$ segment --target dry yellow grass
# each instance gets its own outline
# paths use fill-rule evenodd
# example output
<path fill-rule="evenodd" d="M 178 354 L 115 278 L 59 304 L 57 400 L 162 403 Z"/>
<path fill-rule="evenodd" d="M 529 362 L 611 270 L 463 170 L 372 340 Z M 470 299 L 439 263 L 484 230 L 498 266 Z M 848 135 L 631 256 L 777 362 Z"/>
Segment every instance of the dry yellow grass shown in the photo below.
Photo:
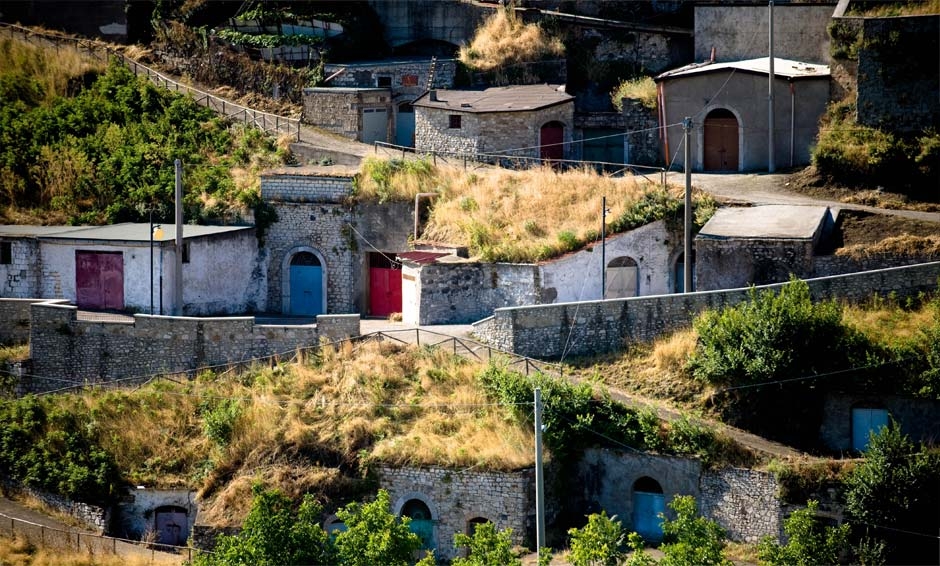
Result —
<path fill-rule="evenodd" d="M 903 1 L 891 2 L 878 6 L 872 7 L 858 13 L 852 10 L 848 11 L 850 15 L 859 15 L 867 17 L 885 17 L 906 16 L 929 15 L 936 15 L 940 14 L 940 0 L 916 0 L 914 1 Z"/>
<path fill-rule="evenodd" d="M 106 67 L 106 63 L 89 57 L 64 43 L 57 49 L 46 49 L 9 38 L 1 38 L 0 43 L 0 73 L 16 72 L 36 80 L 42 89 L 41 100 L 47 102 L 55 96 L 62 96 L 68 92 L 70 81 L 89 72 L 102 72 Z"/>
<path fill-rule="evenodd" d="M 940 257 L 940 235 L 934 236 L 916 236 L 908 234 L 904 234 L 900 236 L 890 237 L 873 244 L 860 244 L 837 249 L 836 255 L 852 257 L 858 259 L 862 259 L 868 256 L 883 254 L 902 255 L 906 256 L 917 255 Z"/>
<path fill-rule="evenodd" d="M 477 30 L 469 45 L 461 47 L 458 54 L 459 60 L 472 69 L 483 71 L 488 71 L 516 63 L 536 61 L 564 56 L 564 46 L 560 39 L 550 37 L 536 24 L 527 24 L 520 21 L 511 4 L 490 15 Z"/>
<path fill-rule="evenodd" d="M 917 339 L 922 331 L 933 325 L 940 315 L 937 311 L 936 302 L 924 304 L 912 310 L 903 309 L 900 305 L 894 304 L 888 301 L 879 301 L 875 304 L 845 305 L 843 312 L 843 320 L 847 323 L 878 343 L 885 344 L 899 343 Z"/>
<path fill-rule="evenodd" d="M 150 552 L 141 551 L 140 555 L 131 555 L 125 554 L 117 555 L 52 548 L 42 548 L 21 537 L 17 537 L 12 539 L 0 538 L 0 565 L 5 566 L 135 566 L 178 565 L 183 563 L 183 557 L 159 553 L 152 557 Z"/>
<path fill-rule="evenodd" d="M 620 83 L 611 93 L 611 101 L 618 112 L 623 111 L 623 98 L 639 101 L 645 107 L 655 110 L 657 107 L 657 88 L 655 83 L 651 77 L 642 77 L 634 79 L 627 80 Z"/>

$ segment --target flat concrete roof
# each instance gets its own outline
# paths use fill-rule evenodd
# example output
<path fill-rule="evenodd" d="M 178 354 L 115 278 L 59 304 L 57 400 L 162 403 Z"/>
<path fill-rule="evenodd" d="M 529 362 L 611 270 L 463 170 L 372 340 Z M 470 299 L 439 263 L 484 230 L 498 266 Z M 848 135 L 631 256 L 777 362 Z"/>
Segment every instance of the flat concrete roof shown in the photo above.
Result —
<path fill-rule="evenodd" d="M 782 205 L 763 205 L 751 207 L 720 208 L 705 225 L 696 238 L 709 239 L 798 239 L 813 240 L 828 213 L 828 207 L 814 206 Z"/>
<path fill-rule="evenodd" d="M 770 57 L 763 57 L 754 59 L 728 62 L 714 62 L 708 61 L 690 64 L 661 74 L 655 77 L 656 81 L 685 76 L 715 72 L 725 70 L 732 70 L 765 75 L 769 74 Z M 792 79 L 829 77 L 830 73 L 829 66 L 784 59 L 774 57 L 774 76 Z"/>
<path fill-rule="evenodd" d="M 452 90 L 436 89 L 423 94 L 413 102 L 413 106 L 419 107 L 434 108 L 471 113 L 527 111 L 539 109 L 573 101 L 574 97 L 564 92 L 564 85 L 539 84 L 541 85 L 520 85 L 488 88 L 483 90 Z M 432 94 L 436 95 L 436 100 L 431 99 Z"/>
<path fill-rule="evenodd" d="M 91 240 L 112 241 L 127 241 L 150 242 L 150 223 L 123 223 L 114 225 L 83 227 L 68 227 L 58 232 L 37 235 L 45 239 Z M 187 239 L 222 234 L 253 229 L 253 226 L 213 226 L 183 225 L 183 238 Z M 154 240 L 160 242 L 171 241 L 175 239 L 175 224 L 159 223 L 163 231 L 162 238 Z"/>

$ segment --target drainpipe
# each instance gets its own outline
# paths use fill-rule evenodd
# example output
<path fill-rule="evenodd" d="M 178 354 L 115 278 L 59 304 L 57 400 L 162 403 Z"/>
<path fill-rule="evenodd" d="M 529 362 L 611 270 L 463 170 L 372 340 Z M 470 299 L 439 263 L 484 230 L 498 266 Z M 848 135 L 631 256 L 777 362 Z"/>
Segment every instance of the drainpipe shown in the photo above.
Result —
<path fill-rule="evenodd" d="M 416 194 L 415 198 L 414 217 L 414 229 L 413 238 L 416 242 L 419 236 L 420 220 L 420 212 L 419 203 L 422 198 L 426 198 L 429 199 L 438 196 L 438 193 L 425 192 Z"/>

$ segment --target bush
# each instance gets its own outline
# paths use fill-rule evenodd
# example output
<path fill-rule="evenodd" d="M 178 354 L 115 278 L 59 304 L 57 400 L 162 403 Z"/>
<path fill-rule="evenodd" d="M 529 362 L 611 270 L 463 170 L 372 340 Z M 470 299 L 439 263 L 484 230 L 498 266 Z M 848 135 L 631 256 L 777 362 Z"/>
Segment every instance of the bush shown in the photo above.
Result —
<path fill-rule="evenodd" d="M 663 516 L 664 542 L 660 548 L 664 555 L 663 559 L 659 562 L 660 566 L 731 566 L 732 562 L 721 555 L 725 544 L 725 535 L 718 523 L 697 515 L 696 500 L 690 496 L 677 496 L 668 505 L 676 514 L 676 519 L 671 520 Z"/>
<path fill-rule="evenodd" d="M 775 566 L 814 566 L 820 564 L 837 564 L 841 554 L 848 549 L 849 526 L 845 524 L 838 527 L 824 527 L 818 523 L 815 518 L 818 502 L 811 499 L 804 509 L 795 510 L 784 522 L 784 530 L 788 539 L 786 544 L 781 545 L 772 537 L 768 536 L 761 541 L 758 550 L 760 562 Z"/>
<path fill-rule="evenodd" d="M 570 558 L 574 566 L 617 566 L 626 555 L 626 534 L 616 516 L 608 517 L 603 510 L 600 514 L 591 514 L 588 518 L 588 523 L 580 529 L 574 528 L 568 531 L 570 539 Z"/>
<path fill-rule="evenodd" d="M 347 566 L 371 566 L 377 564 L 392 566 L 409 566 L 421 545 L 418 535 L 409 530 L 410 518 L 398 518 L 389 512 L 390 504 L 388 491 L 380 490 L 375 500 L 364 504 L 353 502 L 337 512 L 337 518 L 345 524 L 346 530 L 339 533 L 335 538 L 336 555 L 339 562 Z"/>
<path fill-rule="evenodd" d="M 468 551 L 467 557 L 453 559 L 452 566 L 521 566 L 521 561 L 513 554 L 511 538 L 512 530 L 508 528 L 498 532 L 492 522 L 476 524 L 472 537 L 462 533 L 455 533 L 454 538 L 455 547 L 466 547 Z"/>
<path fill-rule="evenodd" d="M 639 101 L 644 107 L 654 111 L 657 107 L 657 92 L 655 83 L 651 77 L 641 77 L 623 81 L 610 93 L 611 101 L 618 112 L 623 112 L 623 98 Z"/>

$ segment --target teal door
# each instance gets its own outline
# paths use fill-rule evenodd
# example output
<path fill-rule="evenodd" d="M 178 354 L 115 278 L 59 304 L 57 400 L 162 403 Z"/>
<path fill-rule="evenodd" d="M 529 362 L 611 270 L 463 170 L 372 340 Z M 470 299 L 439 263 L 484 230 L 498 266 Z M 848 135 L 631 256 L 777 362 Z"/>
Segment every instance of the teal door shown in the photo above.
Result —
<path fill-rule="evenodd" d="M 421 550 L 434 550 L 435 544 L 433 530 L 433 522 L 430 511 L 426 504 L 419 500 L 414 499 L 407 502 L 402 509 L 401 515 L 411 518 L 409 529 L 421 539 Z"/>
<path fill-rule="evenodd" d="M 313 316 L 325 313 L 323 298 L 323 269 L 315 255 L 308 252 L 302 252 L 297 254 L 292 258 L 289 272 L 290 282 L 290 303 L 289 314 L 301 316 Z"/>
<path fill-rule="evenodd" d="M 633 502 L 633 529 L 646 540 L 652 542 L 659 542 L 663 539 L 662 520 L 659 515 L 665 512 L 665 499 L 663 493 L 635 492 Z"/>
<path fill-rule="evenodd" d="M 852 408 L 852 450 L 859 452 L 863 452 L 867 449 L 871 433 L 877 434 L 880 430 L 888 425 L 889 417 L 888 411 L 884 409 L 874 408 Z"/>
<path fill-rule="evenodd" d="M 399 146 L 408 147 L 414 147 L 415 131 L 415 117 L 414 110 L 411 104 L 405 103 L 398 106 L 396 125 L 395 144 Z"/>

